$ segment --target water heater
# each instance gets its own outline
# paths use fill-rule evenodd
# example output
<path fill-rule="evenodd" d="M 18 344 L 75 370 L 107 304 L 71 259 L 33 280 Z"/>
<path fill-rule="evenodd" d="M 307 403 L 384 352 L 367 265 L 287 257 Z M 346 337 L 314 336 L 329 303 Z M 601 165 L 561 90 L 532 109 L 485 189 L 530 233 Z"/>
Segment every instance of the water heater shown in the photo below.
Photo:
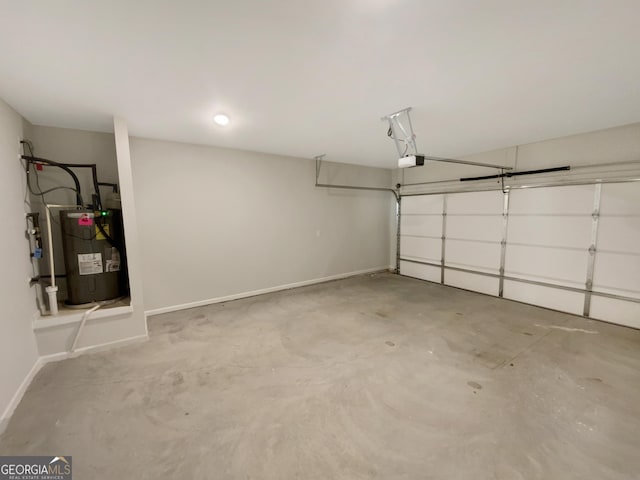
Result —
<path fill-rule="evenodd" d="M 60 217 L 68 295 L 67 303 L 71 305 L 84 304 L 116 298 L 127 293 L 127 278 L 126 274 L 122 219 L 121 210 L 94 211 L 83 209 L 60 211 Z"/>

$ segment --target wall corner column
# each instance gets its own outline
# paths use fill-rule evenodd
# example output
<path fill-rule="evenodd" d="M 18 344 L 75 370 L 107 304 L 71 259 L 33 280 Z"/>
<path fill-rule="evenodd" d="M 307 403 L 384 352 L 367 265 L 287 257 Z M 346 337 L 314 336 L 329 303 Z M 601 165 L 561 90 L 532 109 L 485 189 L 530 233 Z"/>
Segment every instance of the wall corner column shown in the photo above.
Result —
<path fill-rule="evenodd" d="M 128 127 L 125 119 L 118 117 L 114 117 L 114 132 L 119 180 L 123 217 L 131 298 L 131 304 L 133 308 L 133 319 L 142 323 L 144 333 L 148 334 L 144 304 L 140 240 L 139 239 L 133 180 L 130 151 Z"/>

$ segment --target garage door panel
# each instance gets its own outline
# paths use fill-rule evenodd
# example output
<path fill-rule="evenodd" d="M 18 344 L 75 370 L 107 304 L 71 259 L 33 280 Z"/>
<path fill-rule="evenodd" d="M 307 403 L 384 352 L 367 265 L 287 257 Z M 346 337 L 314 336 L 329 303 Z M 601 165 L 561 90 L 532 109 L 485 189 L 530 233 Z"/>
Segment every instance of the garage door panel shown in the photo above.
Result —
<path fill-rule="evenodd" d="M 593 211 L 595 185 L 555 187 L 525 189 L 513 190 L 510 194 L 509 213 L 514 214 L 571 215 L 590 215 Z"/>
<path fill-rule="evenodd" d="M 414 236 L 427 236 L 441 238 L 442 236 L 442 215 L 434 216 L 411 215 L 409 216 L 403 216 L 401 220 L 401 235 Z"/>
<path fill-rule="evenodd" d="M 453 240 L 448 239 L 446 243 L 445 265 L 464 268 L 492 273 L 498 273 L 500 268 L 501 246 L 500 244 Z"/>
<path fill-rule="evenodd" d="M 467 239 L 489 241 L 500 242 L 502 238 L 503 222 L 502 216 L 478 216 L 461 215 L 457 216 L 447 216 L 446 232 L 446 236 L 459 239 Z"/>
<path fill-rule="evenodd" d="M 499 279 L 494 277 L 490 277 L 483 275 L 469 273 L 452 270 L 445 270 L 445 284 L 452 286 L 490 295 L 497 296 L 499 289 Z"/>
<path fill-rule="evenodd" d="M 565 247 L 588 249 L 590 245 L 592 222 L 591 217 L 565 217 L 543 216 L 510 216 L 508 223 L 508 243 L 514 243 L 532 245 Z"/>
<path fill-rule="evenodd" d="M 443 195 L 422 195 L 420 196 L 409 196 L 402 197 L 401 211 L 403 215 L 410 214 L 442 214 L 443 210 Z"/>
<path fill-rule="evenodd" d="M 588 252 L 569 250 L 563 250 L 541 247 L 513 245 L 508 245 L 506 250 L 505 267 L 505 275 L 568 286 L 583 288 L 586 280 Z"/>
<path fill-rule="evenodd" d="M 597 241 L 598 251 L 606 250 L 618 252 L 625 252 L 629 253 L 640 254 L 640 216 L 636 217 L 608 217 L 604 216 L 599 219 L 598 239 Z"/>
<path fill-rule="evenodd" d="M 510 191 L 503 294 L 506 298 L 579 315 L 583 313 L 589 261 L 593 258 L 593 294 L 590 301 L 590 317 L 640 328 L 640 303 L 628 300 L 603 297 L 597 293 L 616 295 L 640 300 L 640 182 L 628 183 L 516 189 Z M 453 193 L 435 196 L 415 197 L 403 205 L 403 214 L 408 211 L 417 214 L 402 216 L 401 256 L 439 264 L 442 251 L 442 206 L 446 204 L 445 253 L 445 284 L 492 295 L 498 295 L 499 278 L 479 274 L 472 271 L 496 274 L 500 271 L 504 222 L 502 214 L 504 196 L 501 191 Z M 401 273 L 439 283 L 441 272 L 438 266 L 414 266 L 402 263 Z M 601 189 L 598 223 L 594 224 L 592 216 L 596 189 Z M 595 258 L 589 254 L 594 225 L 598 226 Z M 569 287 L 580 291 L 567 290 L 561 287 Z M 547 286 L 527 282 L 541 282 Z"/>
<path fill-rule="evenodd" d="M 414 237 L 403 237 L 401 239 L 401 253 L 403 257 L 440 263 L 441 257 L 442 244 L 440 239 L 434 239 Z"/>
<path fill-rule="evenodd" d="M 486 215 L 501 215 L 503 211 L 504 196 L 502 192 L 491 191 L 489 192 L 476 192 L 452 194 L 447 197 L 447 215 L 463 214 Z"/>
<path fill-rule="evenodd" d="M 592 296 L 590 316 L 593 318 L 603 320 L 614 323 L 640 329 L 640 303 L 619 300 L 598 296 Z"/>
<path fill-rule="evenodd" d="M 602 185 L 600 212 L 603 216 L 612 215 L 640 215 L 640 189 L 638 181 L 629 183 L 607 184 Z"/>
<path fill-rule="evenodd" d="M 584 304 L 584 293 L 568 291 L 550 287 L 529 284 L 515 281 L 505 280 L 503 294 L 505 298 L 543 307 L 575 314 L 580 316 L 583 312 Z"/>
<path fill-rule="evenodd" d="M 626 255 L 609 253 L 598 251 L 595 259 L 593 285 L 594 290 L 636 298 L 640 298 L 640 256 L 636 255 Z"/>
<path fill-rule="evenodd" d="M 420 279 L 439 283 L 441 279 L 441 269 L 438 267 L 434 267 L 429 265 L 425 265 L 404 261 L 400 261 L 400 273 L 407 276 Z"/>

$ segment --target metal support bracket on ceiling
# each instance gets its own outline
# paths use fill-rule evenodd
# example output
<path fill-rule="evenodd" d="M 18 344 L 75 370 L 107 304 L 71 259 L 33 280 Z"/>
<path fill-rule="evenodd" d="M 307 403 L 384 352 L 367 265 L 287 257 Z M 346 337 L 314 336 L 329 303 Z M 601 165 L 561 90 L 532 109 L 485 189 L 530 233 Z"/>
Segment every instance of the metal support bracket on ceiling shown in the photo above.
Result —
<path fill-rule="evenodd" d="M 416 136 L 413 129 L 410 115 L 411 107 L 406 108 L 390 114 L 382 118 L 383 121 L 388 121 L 389 127 L 387 135 L 393 139 L 398 153 L 399 158 L 409 155 L 418 155 L 417 147 L 415 140 Z"/>
<path fill-rule="evenodd" d="M 416 141 L 416 136 L 414 132 L 410 114 L 412 108 L 408 107 L 385 116 L 380 120 L 389 122 L 389 128 L 387 135 L 394 140 L 399 159 L 408 155 L 414 155 L 418 157 L 423 157 L 425 161 L 451 163 L 474 166 L 492 168 L 500 170 L 511 170 L 512 167 L 507 166 L 442 157 L 423 155 L 418 152 Z"/>
<path fill-rule="evenodd" d="M 362 190 L 375 191 L 385 191 L 393 193 L 395 198 L 398 203 L 399 200 L 399 193 L 395 190 L 391 188 L 377 187 L 358 186 L 352 185 L 343 185 L 325 184 L 319 183 L 319 179 L 323 158 L 327 155 L 323 154 L 314 157 L 316 170 L 315 187 L 322 187 L 340 189 Z"/>

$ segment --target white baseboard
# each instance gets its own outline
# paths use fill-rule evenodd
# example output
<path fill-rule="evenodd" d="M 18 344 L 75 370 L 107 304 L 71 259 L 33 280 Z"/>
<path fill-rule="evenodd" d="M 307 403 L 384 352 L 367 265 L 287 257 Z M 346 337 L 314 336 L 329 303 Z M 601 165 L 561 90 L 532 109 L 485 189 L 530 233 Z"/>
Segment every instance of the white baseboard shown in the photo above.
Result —
<path fill-rule="evenodd" d="M 264 294 L 306 286 L 360 275 L 377 272 L 386 271 L 390 268 L 388 265 L 374 268 L 350 272 L 319 278 L 308 280 L 272 287 L 220 297 L 213 298 L 187 303 L 158 308 L 145 311 L 146 317 L 187 309 L 235 300 Z"/>
<path fill-rule="evenodd" d="M 107 350 L 118 347 L 128 346 L 129 345 L 146 341 L 149 339 L 148 334 L 121 339 L 101 344 L 86 346 L 88 347 L 79 348 L 73 352 L 61 352 L 43 356 L 39 358 L 44 361 L 44 364 L 58 361 L 70 358 L 74 358 L 87 353 L 94 353 Z"/>
<path fill-rule="evenodd" d="M 42 367 L 48 363 L 76 357 L 88 353 L 97 352 L 141 342 L 148 340 L 148 334 L 122 339 L 107 343 L 80 348 L 74 352 L 64 352 L 38 357 L 31 369 L 22 382 L 14 394 L 11 400 L 0 417 L 0 436 L 4 433 L 10 419 L 23 397 L 31 383 Z"/>
<path fill-rule="evenodd" d="M 23 380 L 5 409 L 0 418 L 0 435 L 3 434 L 8 424 L 10 419 L 32 381 L 45 363 L 42 361 L 42 357 L 37 358 L 29 372 Z"/>

